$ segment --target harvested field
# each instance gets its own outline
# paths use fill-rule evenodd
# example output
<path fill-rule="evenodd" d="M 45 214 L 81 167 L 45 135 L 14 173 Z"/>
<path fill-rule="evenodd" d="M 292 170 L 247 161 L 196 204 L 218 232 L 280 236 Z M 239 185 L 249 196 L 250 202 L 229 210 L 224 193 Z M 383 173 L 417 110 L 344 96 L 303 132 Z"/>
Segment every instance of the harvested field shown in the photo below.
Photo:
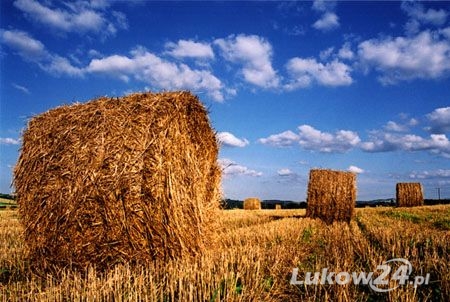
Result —
<path fill-rule="evenodd" d="M 65 269 L 56 275 L 41 276 L 32 269 L 27 259 L 28 248 L 20 235 L 24 228 L 19 223 L 17 210 L 0 210 L 0 300 L 9 301 L 138 300 L 157 301 L 324 301 L 448 301 L 450 297 L 450 235 L 449 230 L 450 205 L 408 208 L 372 208 L 356 209 L 354 218 L 349 222 L 336 222 L 329 225 L 317 219 L 305 218 L 305 210 L 287 210 L 247 211 L 241 210 L 221 211 L 218 218 L 220 241 L 212 248 L 192 262 L 181 259 L 164 262 L 158 261 L 138 266 L 123 264 L 101 273 L 90 267 L 84 274 Z M 416 287 L 409 285 L 401 285 L 388 292 L 377 292 L 364 285 L 315 284 L 299 286 L 290 284 L 293 268 L 299 268 L 298 280 L 304 277 L 306 272 L 321 272 L 325 267 L 330 272 L 376 272 L 383 261 L 396 257 L 409 259 L 414 269 L 410 277 L 430 275 L 430 284 Z M 284 218 L 273 220 L 269 217 L 275 214 Z M 397 281 L 390 279 L 390 287 L 395 287 Z"/>

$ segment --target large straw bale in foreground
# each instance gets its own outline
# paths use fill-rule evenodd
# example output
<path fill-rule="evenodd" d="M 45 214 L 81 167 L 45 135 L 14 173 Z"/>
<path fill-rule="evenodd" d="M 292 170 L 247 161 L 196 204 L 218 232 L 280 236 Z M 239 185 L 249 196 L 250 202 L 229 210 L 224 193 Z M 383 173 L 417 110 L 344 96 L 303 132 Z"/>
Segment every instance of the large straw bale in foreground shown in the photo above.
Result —
<path fill-rule="evenodd" d="M 327 223 L 331 223 L 334 221 L 343 221 L 350 222 L 356 202 L 356 175 L 350 172 L 336 171 L 321 169 L 313 169 L 310 171 L 307 196 L 307 205 L 306 216 L 313 218 L 319 218 L 323 220 Z"/>
<path fill-rule="evenodd" d="M 260 210 L 261 208 L 261 203 L 260 199 L 256 198 L 248 198 L 244 200 L 244 202 L 243 206 L 244 210 Z"/>
<path fill-rule="evenodd" d="M 21 219 L 25 227 L 25 239 L 30 251 L 33 262 L 46 268 L 66 266 L 81 268 L 93 263 L 99 268 L 106 268 L 118 262 L 177 258 L 197 255 L 207 243 L 210 226 L 213 221 L 213 214 L 219 203 L 220 170 L 217 164 L 218 146 L 205 109 L 196 97 L 187 92 L 168 92 L 159 94 L 134 94 L 120 98 L 101 98 L 82 104 L 58 107 L 31 119 L 23 136 L 23 144 L 14 179 Z"/>
<path fill-rule="evenodd" d="M 422 187 L 420 183 L 396 183 L 396 202 L 398 207 L 407 207 L 422 206 L 424 203 L 424 199 L 423 194 Z"/>

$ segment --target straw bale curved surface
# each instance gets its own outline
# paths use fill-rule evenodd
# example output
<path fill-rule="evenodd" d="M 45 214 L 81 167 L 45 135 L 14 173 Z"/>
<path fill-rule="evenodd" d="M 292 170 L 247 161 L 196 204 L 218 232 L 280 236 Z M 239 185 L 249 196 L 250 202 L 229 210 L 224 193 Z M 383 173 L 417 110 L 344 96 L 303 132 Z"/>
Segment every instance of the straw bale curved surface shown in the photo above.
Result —
<path fill-rule="evenodd" d="M 261 209 L 261 203 L 260 199 L 256 198 L 248 198 L 244 200 L 244 202 L 243 206 L 244 210 L 257 210 Z"/>
<path fill-rule="evenodd" d="M 398 207 L 407 207 L 422 206 L 424 203 L 423 191 L 421 183 L 396 183 L 396 203 Z"/>
<path fill-rule="evenodd" d="M 106 268 L 118 262 L 176 258 L 194 256 L 202 251 L 208 242 L 211 224 L 220 199 L 220 170 L 217 164 L 218 146 L 205 109 L 196 96 L 186 92 L 167 92 L 158 94 L 144 93 L 118 98 L 101 98 L 85 103 L 58 107 L 31 119 L 23 136 L 22 150 L 15 170 L 14 180 L 22 223 L 25 227 L 25 239 L 30 251 L 32 261 L 45 268 L 57 266 L 84 267 L 89 264 L 94 264 L 99 268 Z"/>
<path fill-rule="evenodd" d="M 331 223 L 335 221 L 343 221 L 350 222 L 356 202 L 356 174 L 344 171 L 336 171 L 325 169 L 310 169 L 307 197 L 307 203 L 306 216 L 313 218 L 319 218 L 327 223 Z"/>

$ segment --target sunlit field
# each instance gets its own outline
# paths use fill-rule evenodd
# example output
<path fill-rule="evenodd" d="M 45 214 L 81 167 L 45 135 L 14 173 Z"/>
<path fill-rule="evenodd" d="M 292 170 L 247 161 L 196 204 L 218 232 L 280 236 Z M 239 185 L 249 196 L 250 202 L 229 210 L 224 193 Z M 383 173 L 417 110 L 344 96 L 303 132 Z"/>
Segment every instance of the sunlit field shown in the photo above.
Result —
<path fill-rule="evenodd" d="M 412 208 L 358 208 L 350 224 L 340 223 L 326 225 L 319 220 L 304 218 L 305 210 L 259 210 L 253 211 L 235 210 L 221 211 L 217 229 L 217 241 L 211 242 L 209 251 L 199 258 L 192 261 L 176 261 L 165 263 L 150 263 L 140 266 L 123 264 L 101 274 L 89 267 L 85 272 L 74 272 L 63 270 L 53 275 L 42 275 L 32 270 L 27 258 L 27 249 L 21 237 L 22 228 L 19 223 L 17 210 L 11 209 L 0 210 L 0 301 L 233 301 L 424 301 L 450 301 L 450 207 L 441 205 Z M 372 272 L 378 277 L 377 266 L 392 258 L 405 258 L 412 264 L 413 270 L 407 283 L 389 291 L 383 292 L 375 291 L 368 285 L 355 285 L 352 281 L 345 284 L 291 284 L 293 268 L 298 268 L 297 280 L 304 279 L 306 272 L 321 272 L 325 267 L 330 272 Z M 415 276 L 425 276 L 429 273 L 429 284 L 415 287 L 408 282 Z M 384 289 L 395 288 L 395 278 L 391 278 Z"/>

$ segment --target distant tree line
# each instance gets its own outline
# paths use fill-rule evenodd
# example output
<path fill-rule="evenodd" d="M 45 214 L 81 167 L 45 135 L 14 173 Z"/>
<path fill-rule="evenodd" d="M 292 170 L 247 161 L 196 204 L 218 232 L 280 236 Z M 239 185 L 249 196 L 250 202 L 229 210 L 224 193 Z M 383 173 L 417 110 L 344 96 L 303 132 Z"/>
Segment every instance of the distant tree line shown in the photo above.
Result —
<path fill-rule="evenodd" d="M 297 202 L 293 201 L 275 200 L 261 200 L 261 209 L 275 209 L 276 204 L 281 204 L 282 209 L 302 209 L 306 208 L 307 204 L 305 201 Z M 357 201 L 355 206 L 358 208 L 370 207 L 391 206 L 396 206 L 396 200 L 392 198 L 390 199 L 380 199 L 368 201 Z M 221 207 L 224 209 L 243 209 L 243 200 L 225 199 L 222 202 Z M 424 205 L 450 204 L 450 199 L 424 199 Z"/>
<path fill-rule="evenodd" d="M 275 208 L 277 204 L 281 204 L 282 209 L 299 209 L 306 208 L 306 202 L 302 201 L 302 202 L 287 201 L 281 200 L 262 200 L 261 203 L 261 208 L 264 209 L 275 209 Z M 223 199 L 221 205 L 223 209 L 243 209 L 243 201 L 241 200 L 227 199 Z"/>
<path fill-rule="evenodd" d="M 15 200 L 14 196 L 10 194 L 0 193 L 0 198 L 12 200 Z"/>

